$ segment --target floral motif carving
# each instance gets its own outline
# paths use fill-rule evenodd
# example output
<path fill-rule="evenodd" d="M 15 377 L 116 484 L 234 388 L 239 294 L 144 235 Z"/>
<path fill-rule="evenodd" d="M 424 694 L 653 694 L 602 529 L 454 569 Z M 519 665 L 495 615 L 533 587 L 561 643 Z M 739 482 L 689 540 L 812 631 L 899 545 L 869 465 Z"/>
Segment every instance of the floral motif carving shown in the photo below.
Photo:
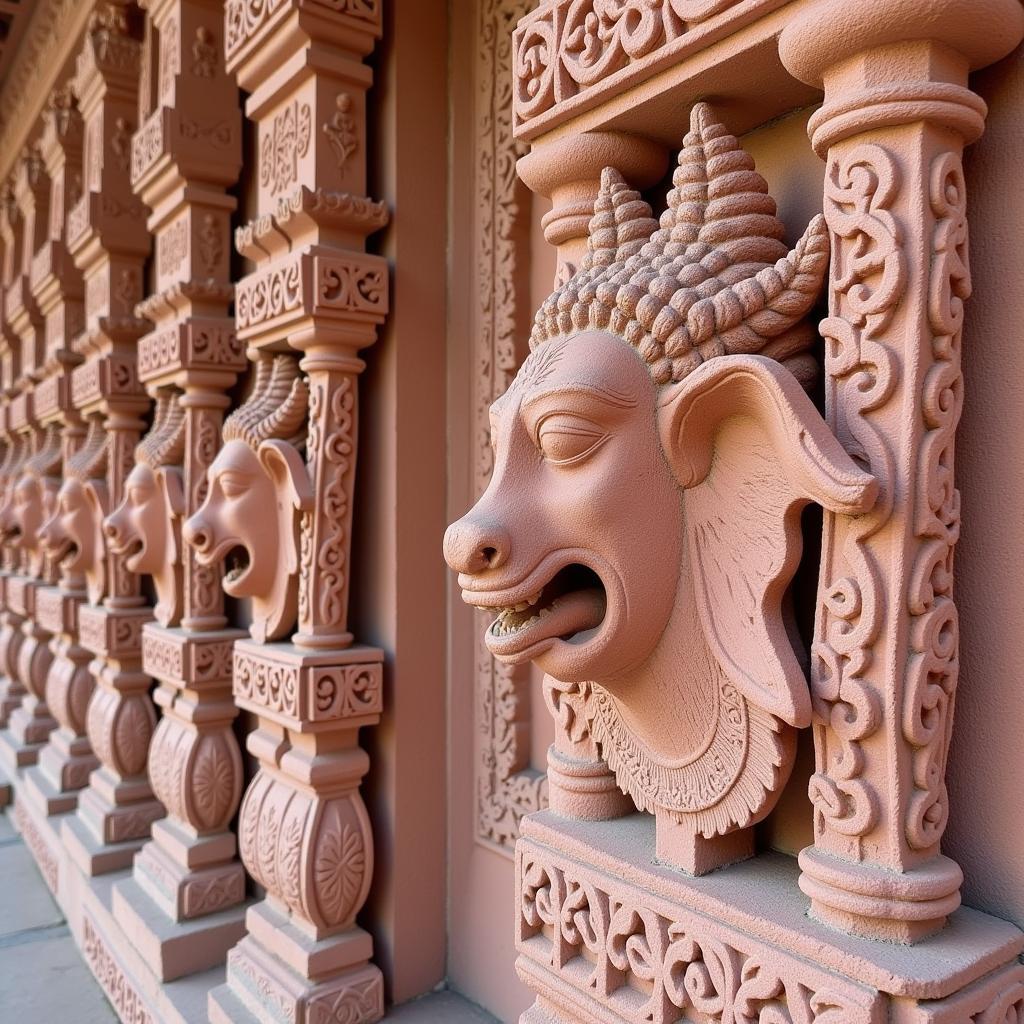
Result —
<path fill-rule="evenodd" d="M 710 31 L 733 18 L 732 9 L 745 6 L 738 0 L 558 0 L 541 6 L 523 21 L 514 33 L 514 106 L 517 131 L 568 100 L 584 96 L 591 104 L 620 84 L 627 73 L 630 81 L 656 73 L 692 41 L 694 45 Z M 776 0 L 761 0 L 758 13 L 765 13 L 781 4 Z"/>
<path fill-rule="evenodd" d="M 352 114 L 352 99 L 350 94 L 341 91 L 336 98 L 336 109 L 331 118 L 323 124 L 323 131 L 336 155 L 339 173 L 343 173 L 349 157 L 355 153 L 358 147 L 358 135 L 356 121 Z"/>
<path fill-rule="evenodd" d="M 310 1000 L 307 1007 L 307 1018 L 311 1024 L 353 1024 L 380 1019 L 384 1012 L 384 997 L 382 979 L 377 975 L 358 982 L 345 984 L 339 991 L 319 995 Z"/>
<path fill-rule="evenodd" d="M 212 829 L 225 826 L 235 803 L 237 790 L 240 784 L 237 772 L 237 765 L 228 748 L 224 736 L 210 735 L 200 739 L 196 752 L 191 774 L 191 789 L 197 820 L 204 829 Z"/>
<path fill-rule="evenodd" d="M 336 821 L 329 825 L 321 824 L 314 864 L 315 886 L 320 909 L 326 920 L 332 925 L 347 922 L 354 914 L 365 879 L 366 861 L 363 838 L 360 830 L 348 822 L 339 828 Z"/>
<path fill-rule="evenodd" d="M 190 919 L 211 913 L 222 908 L 236 905 L 244 899 L 245 877 L 241 870 L 236 870 L 217 875 L 210 879 L 198 878 L 185 883 L 182 890 L 183 912 L 185 917 Z"/>
<path fill-rule="evenodd" d="M 272 193 L 278 193 L 298 179 L 298 162 L 308 152 L 311 135 L 311 109 L 308 103 L 296 100 L 288 104 L 274 117 L 268 130 L 262 138 L 260 152 L 260 184 L 270 189 Z"/>
<path fill-rule="evenodd" d="M 318 256 L 316 260 L 317 304 L 325 309 L 374 314 L 382 317 L 387 309 L 387 270 L 380 262 L 370 257 L 330 257 Z"/>
<path fill-rule="evenodd" d="M 15 803 L 14 813 L 19 830 L 51 892 L 56 896 L 58 889 L 59 867 L 57 859 L 29 815 L 23 811 L 20 801 Z"/>
<path fill-rule="evenodd" d="M 189 244 L 189 225 L 187 217 L 181 217 L 166 228 L 157 237 L 157 255 L 159 271 L 162 278 L 176 271 L 187 256 Z"/>
<path fill-rule="evenodd" d="M 508 388 L 526 352 L 520 336 L 529 320 L 529 296 L 516 291 L 517 270 L 529 256 L 518 227 L 529 211 L 521 202 L 521 188 L 515 172 L 515 160 L 525 152 L 512 133 L 512 54 L 510 36 L 515 24 L 534 6 L 527 0 L 485 0 L 480 4 L 476 142 L 476 248 L 475 373 L 473 474 L 475 493 L 482 493 L 492 473 L 493 463 L 488 410 L 492 402 Z M 545 775 L 527 767 L 529 706 L 528 670 L 495 662 L 483 643 L 484 614 L 476 615 L 475 662 L 478 725 L 481 735 L 477 784 L 479 837 L 511 848 L 515 841 L 520 817 L 547 805 Z"/>
<path fill-rule="evenodd" d="M 819 594 L 823 595 L 812 649 L 811 688 L 817 745 L 826 753 L 808 789 L 814 807 L 816 836 L 827 828 L 856 842 L 876 825 L 879 798 L 863 774 L 865 756 L 861 744 L 881 726 L 881 700 L 866 676 L 872 661 L 872 649 L 883 627 L 886 605 L 878 563 L 868 541 L 889 521 L 892 513 L 893 455 L 889 438 L 871 415 L 892 397 L 898 371 L 895 354 L 880 339 L 905 291 L 907 261 L 900 243 L 902 233 L 891 211 L 900 187 L 899 171 L 893 158 L 879 146 L 862 144 L 830 164 L 825 180 L 825 218 L 833 237 L 832 314 L 819 327 L 826 340 L 826 368 L 830 423 L 848 450 L 861 453 L 879 483 L 880 497 L 871 513 L 853 520 L 843 519 L 841 534 L 833 517 L 826 516 Z M 841 388 L 852 400 L 839 422 L 835 391 Z"/>
<path fill-rule="evenodd" d="M 131 984 L 109 950 L 105 941 L 87 913 L 83 916 L 81 946 L 83 954 L 92 971 L 120 1017 L 127 1024 L 153 1024 L 153 1019 L 140 996 Z"/>
<path fill-rule="evenodd" d="M 228 61 L 232 59 L 241 48 L 254 39 L 269 22 L 275 12 L 285 4 L 288 0 L 228 0 L 225 15 L 226 32 L 225 51 Z M 320 5 L 365 24 L 372 29 L 379 29 L 381 18 L 381 0 L 314 0 Z"/>

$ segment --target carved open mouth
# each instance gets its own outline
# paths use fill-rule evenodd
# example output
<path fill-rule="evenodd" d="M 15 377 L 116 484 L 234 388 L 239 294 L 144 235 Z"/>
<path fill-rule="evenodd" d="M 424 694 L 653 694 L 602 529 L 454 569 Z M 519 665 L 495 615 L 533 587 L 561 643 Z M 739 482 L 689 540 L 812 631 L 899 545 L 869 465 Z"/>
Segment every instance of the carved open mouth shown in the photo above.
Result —
<path fill-rule="evenodd" d="M 124 543 L 120 548 L 117 553 L 125 557 L 126 562 L 130 568 L 135 569 L 132 563 L 136 563 L 143 554 L 145 549 L 145 544 L 143 538 L 135 538 Z"/>
<path fill-rule="evenodd" d="M 499 612 L 486 633 L 487 646 L 494 655 L 510 657 L 527 651 L 543 641 L 558 639 L 568 643 L 581 644 L 587 642 L 603 622 L 607 607 L 607 594 L 601 579 L 595 571 L 584 565 L 573 563 L 560 568 L 541 589 L 512 605 L 485 605 L 485 610 Z"/>
<path fill-rule="evenodd" d="M 250 567 L 250 560 L 247 548 L 242 545 L 234 545 L 225 553 L 224 560 L 226 571 L 223 580 L 224 589 L 230 595 L 235 596 L 234 589 L 242 582 Z"/>
<path fill-rule="evenodd" d="M 73 543 L 69 538 L 63 538 L 56 542 L 52 542 L 48 544 L 48 549 L 52 562 L 57 565 L 63 565 L 66 560 L 70 560 L 70 557 L 77 554 L 77 549 Z"/>

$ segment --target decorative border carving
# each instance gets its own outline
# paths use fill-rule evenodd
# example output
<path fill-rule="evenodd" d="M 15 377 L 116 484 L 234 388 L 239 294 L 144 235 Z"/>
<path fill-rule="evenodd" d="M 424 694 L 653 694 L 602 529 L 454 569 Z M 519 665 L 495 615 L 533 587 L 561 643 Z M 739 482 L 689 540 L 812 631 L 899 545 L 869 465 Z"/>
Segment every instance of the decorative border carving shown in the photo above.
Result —
<path fill-rule="evenodd" d="M 121 1020 L 127 1024 L 153 1024 L 154 1020 L 140 997 L 110 952 L 98 929 L 86 912 L 83 916 L 81 946 L 83 954 L 94 975 L 113 1005 Z"/>
<path fill-rule="evenodd" d="M 483 492 L 491 476 L 493 455 L 490 443 L 489 405 L 508 388 L 525 354 L 529 296 L 516 293 L 516 272 L 530 256 L 516 234 L 529 209 L 520 201 L 523 187 L 515 174 L 515 161 L 526 149 L 514 141 L 512 129 L 512 52 L 509 34 L 514 25 L 532 6 L 529 0 L 480 0 L 476 134 L 476 291 L 474 368 L 473 475 L 475 496 Z M 529 668 L 504 666 L 493 659 L 483 642 L 485 622 L 475 622 L 475 674 L 480 747 L 477 757 L 477 835 L 511 850 L 517 837 L 519 818 L 546 805 L 546 775 L 528 767 Z"/>
<path fill-rule="evenodd" d="M 547 0 L 524 17 L 514 33 L 513 97 L 514 129 L 517 138 L 532 139 L 566 119 L 591 108 L 681 61 L 686 55 L 708 46 L 784 5 L 789 0 L 646 0 L 642 3 L 606 3 L 601 0 Z"/>
<path fill-rule="evenodd" d="M 15 801 L 14 814 L 20 832 L 30 850 L 43 877 L 52 893 L 56 896 L 58 891 L 59 869 L 59 863 L 41 834 L 29 816 L 23 809 L 20 801 Z"/>
<path fill-rule="evenodd" d="M 269 659 L 253 645 L 238 644 L 233 651 L 233 692 L 237 701 L 246 701 L 246 706 L 260 714 L 275 713 L 306 722 L 321 722 L 380 714 L 383 709 L 382 666 L 380 662 L 365 662 L 336 665 L 301 664 L 299 658 L 286 662 Z"/>
<path fill-rule="evenodd" d="M 885 1018 L 885 1000 L 879 993 L 796 957 L 780 962 L 778 951 L 713 919 L 633 887 L 526 839 L 517 844 L 516 861 L 518 971 L 523 978 L 540 980 L 546 993 L 565 993 L 576 1008 L 592 1007 L 593 1019 L 606 1019 L 610 1010 L 616 1019 L 668 1024 L 694 1011 L 701 1020 L 732 1021 L 736 1024 L 758 1024 L 762 1021 L 841 1021 L 845 1024 L 880 1024 Z"/>

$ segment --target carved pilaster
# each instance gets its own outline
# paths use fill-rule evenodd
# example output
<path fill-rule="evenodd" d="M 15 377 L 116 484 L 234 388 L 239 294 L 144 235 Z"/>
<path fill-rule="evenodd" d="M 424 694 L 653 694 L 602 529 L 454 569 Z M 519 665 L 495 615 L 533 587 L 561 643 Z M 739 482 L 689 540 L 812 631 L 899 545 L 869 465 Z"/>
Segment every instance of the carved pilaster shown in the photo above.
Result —
<path fill-rule="evenodd" d="M 160 979 L 166 981 L 222 964 L 229 948 L 244 934 L 245 875 L 230 824 L 237 810 L 243 783 L 241 754 L 231 726 L 238 712 L 231 698 L 231 645 L 243 632 L 226 628 L 218 564 L 200 564 L 193 548 L 182 544 L 182 523 L 203 504 L 207 471 L 218 451 L 227 393 L 247 363 L 226 309 L 233 293 L 229 274 L 230 218 L 236 202 L 224 189 L 235 183 L 241 163 L 241 121 L 236 84 L 225 72 L 222 54 L 223 4 L 209 0 L 146 0 L 147 34 L 156 81 L 144 82 L 139 104 L 144 119 L 132 142 L 132 188 L 150 208 L 156 248 L 156 290 L 139 308 L 154 324 L 139 344 L 139 374 L 157 404 L 152 428 L 137 450 L 129 491 L 106 522 L 109 545 L 134 554 L 130 568 L 152 577 L 157 596 L 156 623 L 147 623 L 142 640 L 144 669 L 160 682 L 154 699 L 163 712 L 150 749 L 149 774 L 155 792 L 168 811 L 136 858 L 131 878 L 115 884 L 113 899 L 114 918 Z"/>
<path fill-rule="evenodd" d="M 79 608 L 79 641 L 93 656 L 91 667 L 96 684 L 87 712 L 87 733 L 100 764 L 80 798 L 76 814 L 62 825 L 62 840 L 81 869 L 91 876 L 126 867 L 164 809 L 154 797 L 146 773 L 148 750 L 155 724 L 149 677 L 142 672 L 141 627 L 153 615 L 141 598 L 139 577 L 127 567 L 128 555 L 105 544 L 102 519 L 120 501 L 150 403 L 139 382 L 136 362 L 137 342 L 149 324 L 134 311 L 142 296 L 142 269 L 150 248 L 142 203 L 130 197 L 131 138 L 137 115 L 141 45 L 134 10 L 120 2 L 105 2 L 91 16 L 72 83 L 84 123 L 83 195 L 68 216 L 67 245 L 85 280 L 85 329 L 73 344 L 85 361 L 72 372 L 72 399 L 89 423 L 89 433 L 65 483 L 70 528 L 80 532 L 74 543 L 87 582 L 88 602 Z"/>
<path fill-rule="evenodd" d="M 927 5 L 927 22 L 909 9 L 874 1 L 855 9 L 837 0 L 824 0 L 793 21 L 782 36 L 781 53 L 790 73 L 825 90 L 825 104 L 808 122 L 813 147 L 826 162 L 824 213 L 833 240 L 828 317 L 820 327 L 826 341 L 826 399 L 829 421 L 844 446 L 870 469 L 880 484 L 880 498 L 872 512 L 860 517 L 826 514 L 812 669 L 816 770 L 810 782 L 815 843 L 801 853 L 801 887 L 811 898 L 811 915 L 852 933 L 909 943 L 936 932 L 959 903 L 961 869 L 939 851 L 949 807 L 944 779 L 958 672 L 958 621 L 953 595 L 953 551 L 959 529 L 959 495 L 954 484 L 954 440 L 963 398 L 960 343 L 965 301 L 970 293 L 962 148 L 983 132 L 985 103 L 967 88 L 967 72 L 1004 56 L 1024 31 L 1020 6 L 1010 0 Z"/>
<path fill-rule="evenodd" d="M 366 198 L 366 95 L 372 76 L 360 58 L 370 52 L 381 31 L 381 4 L 327 6 L 287 0 L 274 13 L 231 0 L 226 9 L 228 67 L 251 94 L 245 111 L 255 123 L 258 151 L 258 216 L 236 232 L 236 247 L 257 265 L 236 288 L 236 326 L 239 337 L 258 353 L 252 394 L 225 424 L 226 445 L 209 470 L 209 492 L 185 533 L 207 565 L 227 550 L 246 552 L 223 582 L 229 595 L 253 598 L 252 639 L 235 645 L 234 690 L 237 703 L 260 717 L 247 744 L 261 765 L 242 802 L 240 833 L 242 861 L 267 892 L 267 899 L 248 910 L 248 936 L 229 953 L 227 984 L 210 993 L 211 1020 L 241 1022 L 289 1016 L 371 1022 L 383 1015 L 383 980 L 372 960 L 372 940 L 354 922 L 370 888 L 374 842 L 359 788 L 369 760 L 358 744 L 358 728 L 376 724 L 381 710 L 381 652 L 352 645 L 348 616 L 352 507 L 357 448 L 359 351 L 372 343 L 388 309 L 388 267 L 382 259 L 364 253 L 364 239 L 388 220 L 383 205 Z M 247 522 L 261 501 L 279 509 L 275 521 Z M 274 32 L 287 16 L 295 31 Z"/>

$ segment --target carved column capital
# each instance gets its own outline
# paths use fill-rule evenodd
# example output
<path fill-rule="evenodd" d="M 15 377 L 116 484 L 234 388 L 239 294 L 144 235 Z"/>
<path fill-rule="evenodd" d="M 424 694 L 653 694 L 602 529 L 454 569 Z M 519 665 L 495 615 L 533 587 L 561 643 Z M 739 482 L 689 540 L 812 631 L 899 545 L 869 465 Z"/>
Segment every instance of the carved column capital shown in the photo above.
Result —
<path fill-rule="evenodd" d="M 825 90 L 826 102 L 810 119 L 809 130 L 815 151 L 824 159 L 830 146 L 868 130 L 890 128 L 901 124 L 924 122 L 959 135 L 964 145 L 975 141 L 984 131 L 985 102 L 966 87 L 966 72 L 992 63 L 1010 52 L 1024 33 L 1024 11 L 1016 0 L 931 0 L 927 4 L 907 0 L 891 3 L 880 0 L 854 5 L 837 0 L 824 0 L 790 23 L 780 37 L 780 54 L 789 72 L 802 81 Z"/>
<path fill-rule="evenodd" d="M 616 131 L 597 131 L 564 136 L 536 146 L 517 162 L 516 169 L 520 178 L 532 191 L 551 198 L 552 208 L 542 219 L 545 240 L 558 250 L 558 277 L 569 277 L 578 267 L 586 249 L 587 229 L 600 186 L 601 172 L 606 167 L 615 167 L 631 185 L 639 189 L 650 187 L 662 178 L 667 166 L 668 154 L 663 146 L 648 139 Z"/>

